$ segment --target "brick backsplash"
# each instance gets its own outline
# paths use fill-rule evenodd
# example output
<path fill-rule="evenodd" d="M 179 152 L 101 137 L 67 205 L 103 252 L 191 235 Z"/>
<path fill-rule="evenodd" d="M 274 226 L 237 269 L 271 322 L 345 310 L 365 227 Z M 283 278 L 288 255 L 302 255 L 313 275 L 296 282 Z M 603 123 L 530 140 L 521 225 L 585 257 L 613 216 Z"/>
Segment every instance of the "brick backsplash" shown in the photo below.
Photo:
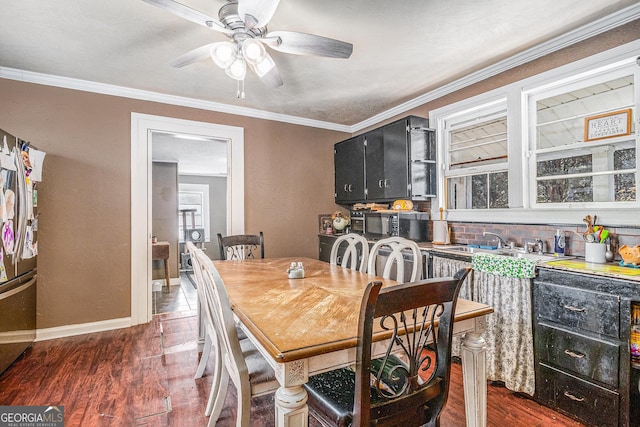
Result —
<path fill-rule="evenodd" d="M 553 252 L 554 236 L 557 229 L 564 230 L 567 245 L 565 254 L 575 256 L 584 256 L 584 242 L 581 236 L 585 229 L 585 225 L 556 225 L 506 224 L 455 222 L 448 221 L 451 228 L 451 244 L 460 244 L 493 245 L 497 242 L 493 236 L 483 236 L 483 232 L 486 231 L 498 234 L 506 240 L 515 242 L 516 246 L 522 247 L 527 240 L 539 238 L 544 241 L 548 252 Z M 612 238 L 612 250 L 616 255 L 615 260 L 621 260 L 617 252 L 618 248 L 625 244 L 631 246 L 640 245 L 640 228 L 626 227 L 608 227 L 603 223 L 602 225 L 609 230 Z"/>

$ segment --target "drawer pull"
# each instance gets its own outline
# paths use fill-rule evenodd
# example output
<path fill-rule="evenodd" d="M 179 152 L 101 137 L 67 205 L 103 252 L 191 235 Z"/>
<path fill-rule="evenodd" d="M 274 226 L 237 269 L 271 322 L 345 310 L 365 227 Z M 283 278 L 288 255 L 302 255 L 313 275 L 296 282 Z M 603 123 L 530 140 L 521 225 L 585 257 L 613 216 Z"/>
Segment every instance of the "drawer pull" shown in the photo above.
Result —
<path fill-rule="evenodd" d="M 582 402 L 586 399 L 584 398 L 579 398 L 566 391 L 564 392 L 564 396 L 565 396 L 571 400 L 579 402 Z"/>
<path fill-rule="evenodd" d="M 565 305 L 564 308 L 571 311 L 576 312 L 581 312 L 579 313 L 586 312 L 586 309 L 584 308 L 579 308 L 571 306 Z"/>
<path fill-rule="evenodd" d="M 568 349 L 565 349 L 564 353 L 574 358 L 581 359 L 585 358 L 586 356 L 585 354 L 579 353 L 574 352 Z"/>

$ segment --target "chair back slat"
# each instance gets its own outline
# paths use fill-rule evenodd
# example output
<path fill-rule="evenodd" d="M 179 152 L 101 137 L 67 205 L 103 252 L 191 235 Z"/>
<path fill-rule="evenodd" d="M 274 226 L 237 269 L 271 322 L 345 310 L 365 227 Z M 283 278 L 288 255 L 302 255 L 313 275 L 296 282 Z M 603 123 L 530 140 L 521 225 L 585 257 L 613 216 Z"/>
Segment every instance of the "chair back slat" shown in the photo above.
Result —
<path fill-rule="evenodd" d="M 339 237 L 335 240 L 330 253 L 330 263 L 354 270 L 358 270 L 362 272 L 366 272 L 367 265 L 369 254 L 369 246 L 365 237 L 355 233 L 350 233 Z M 339 253 L 340 247 L 345 247 L 344 253 L 340 258 Z"/>
<path fill-rule="evenodd" d="M 264 258 L 264 239 L 263 232 L 261 232 L 257 235 L 235 235 L 223 237 L 220 233 L 217 234 L 221 259 L 226 260 L 231 260 L 254 259 L 258 257 Z"/>
<path fill-rule="evenodd" d="M 369 253 L 369 258 L 367 272 L 373 275 L 381 276 L 387 279 L 393 279 L 402 282 L 408 281 L 413 282 L 422 278 L 423 263 L 420 249 L 416 242 L 400 237 L 389 237 L 391 238 L 382 239 L 374 244 Z M 405 277 L 405 254 L 409 254 L 412 256 L 411 269 L 411 275 L 407 280 Z M 382 271 L 379 271 L 378 267 L 379 260 L 384 257 L 387 257 L 382 267 Z"/>
<path fill-rule="evenodd" d="M 386 425 L 405 426 L 436 425 L 447 396 L 450 370 L 451 346 L 455 308 L 460 286 L 471 269 L 459 270 L 455 277 L 431 279 L 382 288 L 381 282 L 373 282 L 367 286 L 360 311 L 356 357 L 356 381 L 353 425 Z M 379 334 L 390 336 L 389 345 L 381 358 L 372 360 L 372 343 Z"/>

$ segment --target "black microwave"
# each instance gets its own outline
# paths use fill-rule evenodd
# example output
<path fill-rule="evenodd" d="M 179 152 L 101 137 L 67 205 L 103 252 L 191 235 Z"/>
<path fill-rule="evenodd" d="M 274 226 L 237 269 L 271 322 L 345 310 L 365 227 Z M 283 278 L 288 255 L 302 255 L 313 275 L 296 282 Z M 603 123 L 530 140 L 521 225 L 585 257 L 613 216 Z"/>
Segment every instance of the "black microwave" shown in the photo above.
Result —
<path fill-rule="evenodd" d="M 403 237 L 418 242 L 424 242 L 429 241 L 429 214 L 425 212 L 405 211 L 353 211 L 351 214 L 351 231 L 357 233 L 362 234 L 371 239 L 378 239 L 393 236 Z"/>

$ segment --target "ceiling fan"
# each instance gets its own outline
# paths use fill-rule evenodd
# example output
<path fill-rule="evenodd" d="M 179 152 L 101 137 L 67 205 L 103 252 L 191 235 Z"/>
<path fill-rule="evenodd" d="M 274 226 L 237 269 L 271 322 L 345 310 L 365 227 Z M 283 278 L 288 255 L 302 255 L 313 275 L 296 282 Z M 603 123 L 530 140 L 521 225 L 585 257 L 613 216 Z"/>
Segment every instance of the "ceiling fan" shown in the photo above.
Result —
<path fill-rule="evenodd" d="M 231 41 L 214 42 L 195 49 L 182 55 L 170 62 L 175 67 L 182 67 L 210 57 L 230 77 L 238 81 L 238 98 L 244 98 L 244 79 L 248 68 L 255 72 L 266 85 L 273 88 L 280 87 L 283 83 L 274 60 L 265 49 L 265 45 L 274 50 L 290 54 L 318 56 L 336 58 L 349 58 L 353 50 L 353 44 L 321 36 L 291 31 L 267 31 L 267 24 L 272 17 L 280 0 L 230 0 L 219 9 L 217 20 L 199 11 L 172 0 L 142 0 L 148 3 L 167 10 L 180 17 L 222 33 L 228 37 Z"/>

